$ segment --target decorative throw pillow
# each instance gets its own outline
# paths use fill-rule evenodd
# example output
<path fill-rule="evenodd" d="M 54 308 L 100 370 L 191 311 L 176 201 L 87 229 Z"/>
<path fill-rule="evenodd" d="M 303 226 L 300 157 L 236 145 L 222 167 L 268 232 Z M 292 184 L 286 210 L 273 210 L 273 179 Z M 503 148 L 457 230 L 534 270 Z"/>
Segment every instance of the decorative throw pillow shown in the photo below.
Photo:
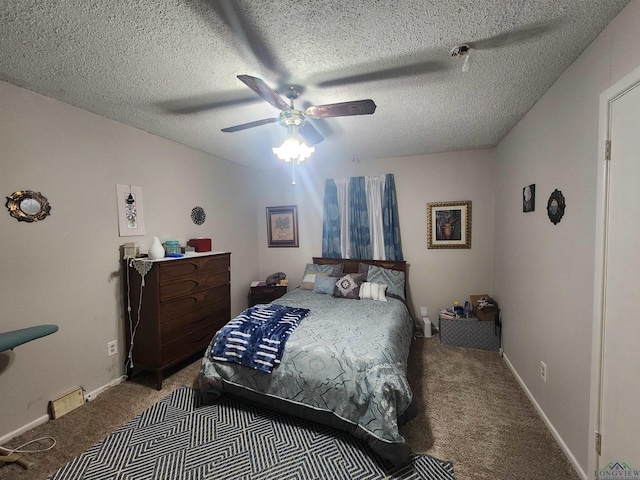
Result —
<path fill-rule="evenodd" d="M 360 287 L 359 295 L 361 299 L 369 299 L 386 302 L 386 298 L 385 293 L 388 285 L 372 282 L 363 282 Z"/>
<path fill-rule="evenodd" d="M 347 274 L 336 281 L 333 293 L 333 296 L 337 298 L 360 299 L 359 295 L 360 287 L 364 280 L 364 276 L 361 274 Z"/>
<path fill-rule="evenodd" d="M 313 289 L 313 293 L 316 293 L 332 295 L 334 290 L 337 279 L 336 277 L 324 276 L 316 276 L 315 283 Z"/>
<path fill-rule="evenodd" d="M 386 296 L 396 296 L 405 301 L 405 272 L 397 270 L 388 269 L 381 267 L 370 265 L 368 269 L 367 281 L 384 284 L 388 285 L 386 292 Z"/>
<path fill-rule="evenodd" d="M 358 272 L 359 274 L 363 274 L 364 276 L 365 281 L 367 281 L 368 272 L 369 264 L 363 263 L 359 263 L 358 268 Z"/>
<path fill-rule="evenodd" d="M 301 289 L 312 290 L 318 276 L 330 276 L 337 277 L 341 275 L 345 264 L 326 265 L 310 264 L 306 264 L 305 270 L 303 275 L 303 279 L 300 286 Z"/>

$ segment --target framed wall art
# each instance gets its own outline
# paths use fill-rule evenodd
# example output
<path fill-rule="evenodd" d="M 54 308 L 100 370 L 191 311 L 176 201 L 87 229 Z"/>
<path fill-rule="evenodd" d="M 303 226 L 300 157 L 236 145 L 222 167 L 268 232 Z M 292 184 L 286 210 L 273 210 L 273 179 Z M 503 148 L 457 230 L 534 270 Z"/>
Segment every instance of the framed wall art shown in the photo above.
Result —
<path fill-rule="evenodd" d="M 119 236 L 140 236 L 145 235 L 145 231 L 142 200 L 142 191 L 141 187 L 126 185 L 117 185 L 117 203 L 119 226 Z"/>
<path fill-rule="evenodd" d="M 288 206 L 266 207 L 268 247 L 299 247 L 297 210 L 297 206 Z"/>
<path fill-rule="evenodd" d="M 448 248 L 471 248 L 471 201 L 455 201 L 451 202 L 433 202 L 427 204 L 427 228 L 428 240 L 427 245 L 429 249 Z"/>
<path fill-rule="evenodd" d="M 535 184 L 531 184 L 523 188 L 523 212 L 531 212 L 535 211 Z"/>

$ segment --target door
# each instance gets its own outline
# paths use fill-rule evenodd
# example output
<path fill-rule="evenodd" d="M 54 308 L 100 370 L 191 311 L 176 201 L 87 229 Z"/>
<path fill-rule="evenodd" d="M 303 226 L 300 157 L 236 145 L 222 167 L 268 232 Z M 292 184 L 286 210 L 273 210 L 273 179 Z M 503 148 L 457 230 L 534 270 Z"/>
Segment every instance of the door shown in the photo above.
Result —
<path fill-rule="evenodd" d="M 608 201 L 606 205 L 605 278 L 603 308 L 604 316 L 600 417 L 601 455 L 598 461 L 598 469 L 606 471 L 631 469 L 640 470 L 640 82 L 612 101 L 610 121 L 611 158 L 608 179 Z"/>

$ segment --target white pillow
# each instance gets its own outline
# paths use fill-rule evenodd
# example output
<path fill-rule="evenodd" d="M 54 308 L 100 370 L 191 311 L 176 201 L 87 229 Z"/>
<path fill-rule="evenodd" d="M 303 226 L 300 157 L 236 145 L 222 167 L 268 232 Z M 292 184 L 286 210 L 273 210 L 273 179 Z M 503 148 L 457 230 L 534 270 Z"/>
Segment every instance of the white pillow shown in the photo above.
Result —
<path fill-rule="evenodd" d="M 361 299 L 369 299 L 386 302 L 387 300 L 385 294 L 388 285 L 379 283 L 369 282 L 363 282 L 360 287 L 359 295 Z"/>

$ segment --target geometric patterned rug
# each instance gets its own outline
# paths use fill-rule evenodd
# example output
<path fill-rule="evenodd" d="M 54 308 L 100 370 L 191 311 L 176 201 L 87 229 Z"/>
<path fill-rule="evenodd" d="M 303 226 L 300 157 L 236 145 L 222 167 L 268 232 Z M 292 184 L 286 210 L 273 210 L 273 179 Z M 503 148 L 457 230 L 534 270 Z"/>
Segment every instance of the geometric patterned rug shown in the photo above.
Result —
<path fill-rule="evenodd" d="M 413 454 L 409 464 L 397 467 L 381 459 L 365 444 L 348 433 L 245 403 L 224 395 L 213 404 L 204 405 L 199 391 L 188 387 L 181 387 L 114 432 L 54 473 L 49 480 L 201 480 L 344 479 L 453 480 L 453 465 L 424 454 Z"/>

